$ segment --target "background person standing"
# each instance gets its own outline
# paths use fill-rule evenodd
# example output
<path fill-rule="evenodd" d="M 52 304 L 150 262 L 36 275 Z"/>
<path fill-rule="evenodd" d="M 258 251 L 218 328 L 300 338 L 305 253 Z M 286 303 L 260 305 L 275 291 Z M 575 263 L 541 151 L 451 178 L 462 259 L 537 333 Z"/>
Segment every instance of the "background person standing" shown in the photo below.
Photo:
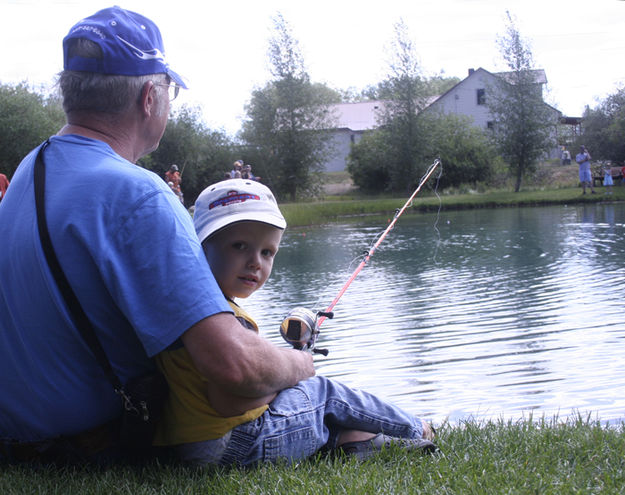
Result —
<path fill-rule="evenodd" d="M 171 188 L 182 203 L 184 203 L 183 195 L 181 189 L 181 175 L 178 167 L 176 164 L 172 164 L 169 170 L 165 173 L 167 185 L 171 184 Z"/>
<path fill-rule="evenodd" d="M 586 187 L 590 187 L 592 194 L 596 194 L 594 188 L 592 184 L 592 177 L 590 168 L 591 162 L 590 164 L 591 157 L 585 146 L 581 144 L 580 148 L 580 152 L 576 156 L 576 161 L 579 165 L 579 179 L 583 189 L 583 194 L 586 194 Z"/>

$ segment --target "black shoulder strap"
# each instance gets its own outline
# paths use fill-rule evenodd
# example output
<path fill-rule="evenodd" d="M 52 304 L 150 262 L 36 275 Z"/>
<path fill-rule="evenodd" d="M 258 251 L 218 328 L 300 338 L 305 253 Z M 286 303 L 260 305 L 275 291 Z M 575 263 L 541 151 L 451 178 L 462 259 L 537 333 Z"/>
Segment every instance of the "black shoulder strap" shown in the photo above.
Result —
<path fill-rule="evenodd" d="M 84 311 L 65 275 L 56 256 L 48 231 L 44 200 L 45 184 L 45 164 L 43 158 L 43 152 L 49 144 L 48 139 L 41 147 L 37 155 L 34 170 L 34 183 L 36 210 L 38 221 L 38 229 L 44 252 L 52 273 L 70 311 L 74 323 L 91 350 L 105 374 L 117 392 L 122 393 L 122 384 L 114 372 L 91 323 Z"/>

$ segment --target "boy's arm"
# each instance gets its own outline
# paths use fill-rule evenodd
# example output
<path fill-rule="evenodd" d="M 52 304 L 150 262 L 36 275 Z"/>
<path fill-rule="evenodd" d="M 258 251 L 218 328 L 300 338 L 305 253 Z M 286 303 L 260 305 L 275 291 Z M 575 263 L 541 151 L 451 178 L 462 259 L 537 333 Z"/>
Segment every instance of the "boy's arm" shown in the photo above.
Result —
<path fill-rule="evenodd" d="M 194 364 L 201 374 L 217 387 L 235 396 L 251 398 L 264 398 L 296 384 L 300 381 L 316 375 L 311 353 L 275 346 L 267 340 L 241 326 L 231 313 L 221 313 L 201 320 L 182 335 L 182 340 Z"/>

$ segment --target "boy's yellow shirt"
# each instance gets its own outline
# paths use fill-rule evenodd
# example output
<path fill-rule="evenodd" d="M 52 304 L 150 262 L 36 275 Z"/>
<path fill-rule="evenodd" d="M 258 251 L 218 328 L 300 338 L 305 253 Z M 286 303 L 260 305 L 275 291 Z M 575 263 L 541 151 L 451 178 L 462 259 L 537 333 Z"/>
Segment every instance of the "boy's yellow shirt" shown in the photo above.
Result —
<path fill-rule="evenodd" d="M 207 380 L 198 372 L 184 346 L 177 349 L 164 351 L 156 356 L 157 365 L 168 381 L 169 387 L 169 396 L 164 408 L 162 417 L 157 429 L 153 444 L 157 446 L 165 446 L 216 439 L 221 437 L 236 426 L 255 419 L 262 415 L 269 406 L 266 405 L 250 410 L 239 416 L 225 417 L 220 416 L 208 403 L 205 392 Z M 242 318 L 251 324 L 254 331 L 258 332 L 257 325 L 248 313 L 233 302 L 229 301 L 236 317 Z"/>

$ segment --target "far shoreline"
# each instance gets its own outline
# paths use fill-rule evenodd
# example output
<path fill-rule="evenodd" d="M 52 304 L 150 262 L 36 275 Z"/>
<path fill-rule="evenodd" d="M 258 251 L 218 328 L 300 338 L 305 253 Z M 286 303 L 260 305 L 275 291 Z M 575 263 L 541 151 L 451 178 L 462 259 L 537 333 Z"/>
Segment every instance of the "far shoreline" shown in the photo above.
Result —
<path fill-rule="evenodd" d="M 515 207 L 619 203 L 625 202 L 625 187 L 620 185 L 612 187 L 612 194 L 607 194 L 604 187 L 597 187 L 595 195 L 588 192 L 584 195 L 579 187 L 529 190 L 516 193 L 509 190 L 498 190 L 481 193 L 447 194 L 443 191 L 437 196 L 431 191 L 424 192 L 424 195 L 415 197 L 412 205 L 405 212 L 406 214 L 423 213 L 441 211 Z M 410 194 L 405 197 L 365 197 L 354 193 L 343 196 L 327 196 L 321 200 L 293 203 L 281 203 L 280 207 L 290 227 L 295 227 L 351 221 L 355 218 L 375 216 L 393 216 L 396 210 L 405 204 Z"/>

